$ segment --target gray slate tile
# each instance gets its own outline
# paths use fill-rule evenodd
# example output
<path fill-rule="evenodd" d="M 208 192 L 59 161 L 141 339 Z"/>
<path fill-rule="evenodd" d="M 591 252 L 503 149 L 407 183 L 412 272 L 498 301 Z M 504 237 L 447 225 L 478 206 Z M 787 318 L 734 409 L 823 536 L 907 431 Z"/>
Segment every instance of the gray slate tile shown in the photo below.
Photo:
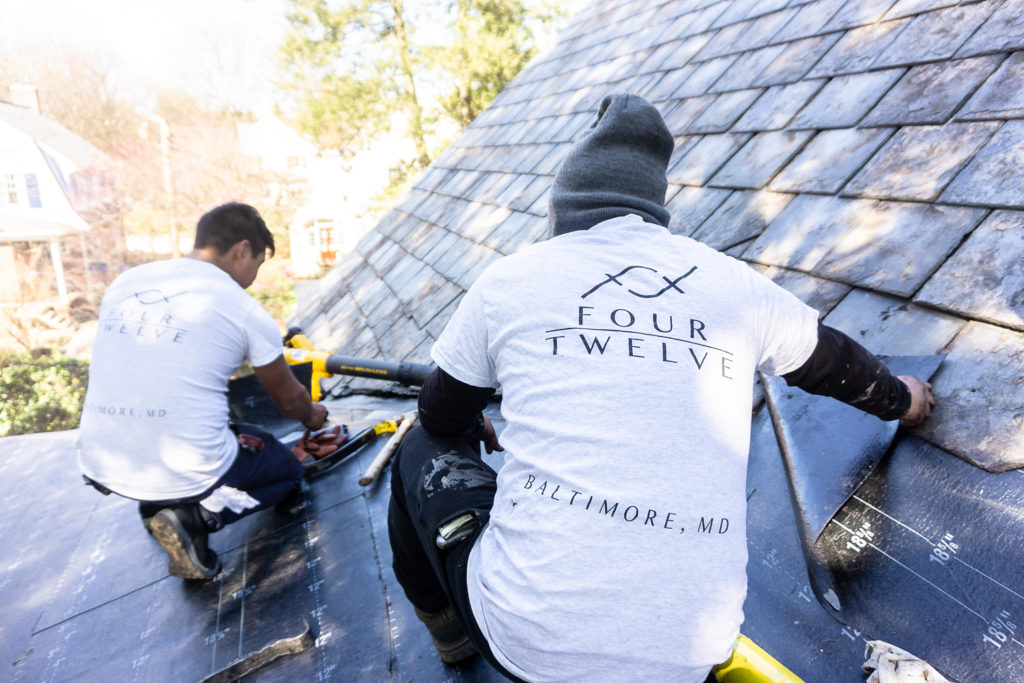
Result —
<path fill-rule="evenodd" d="M 757 74 L 751 82 L 755 85 L 773 85 L 796 82 L 803 78 L 834 45 L 840 38 L 840 32 L 809 38 L 786 44 L 775 60 Z"/>
<path fill-rule="evenodd" d="M 888 355 L 930 355 L 940 353 L 964 326 L 965 322 L 960 318 L 919 307 L 900 299 L 854 288 L 824 320 L 826 324 L 845 333 L 874 353 Z"/>
<path fill-rule="evenodd" d="M 813 134 L 809 131 L 791 131 L 785 130 L 759 133 L 746 143 L 708 183 L 714 186 L 734 187 L 758 189 L 766 186 L 773 176 L 795 156 L 803 145 Z"/>
<path fill-rule="evenodd" d="M 676 99 L 676 92 L 680 87 L 690 76 L 696 67 L 693 65 L 687 64 L 687 65 L 665 72 L 662 77 L 651 90 L 648 97 L 650 101 L 657 104 L 669 99 Z"/>
<path fill-rule="evenodd" d="M 961 5 L 917 15 L 900 33 L 898 38 L 873 62 L 872 67 L 877 68 L 905 65 L 950 58 L 989 16 L 1001 0 L 987 0 L 974 4 Z"/>
<path fill-rule="evenodd" d="M 887 20 L 896 18 L 900 18 L 914 15 L 933 10 L 954 6 L 960 4 L 960 0 L 898 0 L 894 6 L 882 17 Z"/>
<path fill-rule="evenodd" d="M 963 57 L 986 53 L 1014 50 L 1024 48 L 1024 0 L 1007 0 L 992 15 L 958 52 L 956 57 Z"/>
<path fill-rule="evenodd" d="M 794 117 L 825 83 L 824 79 L 806 80 L 791 84 L 771 87 L 753 104 L 734 126 L 733 132 L 758 132 L 785 128 Z"/>
<path fill-rule="evenodd" d="M 782 29 L 774 37 L 775 41 L 786 42 L 801 39 L 821 34 L 830 20 L 844 4 L 846 0 L 818 0 L 799 7 L 798 11 Z"/>
<path fill-rule="evenodd" d="M 724 0 L 716 3 L 710 3 L 702 9 L 692 23 L 687 27 L 687 32 L 693 34 L 701 33 L 713 27 L 718 27 L 717 23 L 734 4 L 728 0 Z"/>
<path fill-rule="evenodd" d="M 933 201 L 957 174 L 988 141 L 1000 124 L 993 122 L 964 124 L 955 123 L 942 126 L 915 126 L 901 128 L 843 190 L 844 196 L 852 196 Z"/>
<path fill-rule="evenodd" d="M 863 120 L 862 125 L 890 125 L 935 124 L 945 123 L 968 97 L 991 75 L 1001 60 L 1001 56 L 987 56 L 918 66 L 909 70 Z"/>
<path fill-rule="evenodd" d="M 810 72 L 811 77 L 829 76 L 852 73 L 866 70 L 877 58 L 880 52 L 886 49 L 897 37 L 910 20 L 903 19 L 875 24 L 870 24 L 847 32 L 818 63 Z"/>
<path fill-rule="evenodd" d="M 1015 211 L 995 211 L 974 231 L 968 239 L 925 285 L 915 300 L 970 317 L 1024 330 L 1024 228 L 1024 213 Z"/>
<path fill-rule="evenodd" d="M 727 2 L 722 4 L 725 9 L 719 12 L 717 18 L 710 24 L 710 28 L 718 29 L 727 26 L 732 25 L 745 19 L 751 10 L 750 5 L 740 2 Z"/>
<path fill-rule="evenodd" d="M 840 10 L 836 12 L 826 26 L 825 30 L 843 30 L 879 22 L 889 9 L 895 4 L 895 0 L 847 0 Z"/>
<path fill-rule="evenodd" d="M 681 100 L 673 109 L 663 115 L 666 125 L 674 135 L 678 135 L 685 131 L 687 126 L 707 107 L 717 99 L 717 95 L 705 95 Z"/>
<path fill-rule="evenodd" d="M 686 132 L 690 134 L 713 133 L 719 133 L 727 131 L 747 110 L 752 103 L 762 94 L 763 89 L 751 89 L 724 93 L 718 96 L 715 101 L 704 109 L 699 116 L 686 127 Z"/>
<path fill-rule="evenodd" d="M 998 472 L 1021 467 L 1024 463 L 1024 407 L 1020 401 L 1024 383 L 1024 334 L 972 321 L 953 342 L 949 354 L 931 382 L 936 403 L 930 419 L 917 430 L 922 437 L 966 460 L 991 471 Z"/>
<path fill-rule="evenodd" d="M 705 136 L 668 171 L 668 182 L 685 185 L 704 185 L 707 181 L 751 136 L 743 134 L 719 134 Z"/>
<path fill-rule="evenodd" d="M 884 95 L 888 90 L 904 73 L 903 69 L 888 70 L 855 74 L 833 78 L 818 94 L 797 117 L 791 126 L 795 128 L 843 128 L 856 125 L 864 116 Z"/>
<path fill-rule="evenodd" d="M 733 192 L 711 217 L 692 233 L 691 237 L 716 249 L 726 249 L 757 236 L 761 234 L 767 225 L 772 222 L 792 199 L 792 195 L 761 191 Z"/>
<path fill-rule="evenodd" d="M 958 175 L 941 196 L 939 200 L 954 203 L 984 205 L 1009 208 L 1024 208 L 1024 120 L 1013 120 L 1005 123 L 965 169 Z"/>
<path fill-rule="evenodd" d="M 1024 52 L 1018 52 L 1011 55 L 971 98 L 957 114 L 956 119 L 963 120 L 1024 118 Z M 983 57 L 977 59 L 993 59 L 993 57 Z"/>
<path fill-rule="evenodd" d="M 706 94 L 711 86 L 737 59 L 737 54 L 714 59 L 698 64 L 688 79 L 675 93 L 675 97 L 694 97 Z"/>
<path fill-rule="evenodd" d="M 861 217 L 869 215 L 876 202 L 869 200 L 852 200 L 812 195 L 798 195 L 744 254 L 744 258 L 760 263 L 810 271 L 823 259 L 834 244 L 844 235 L 854 229 Z"/>
<path fill-rule="evenodd" d="M 732 192 L 731 190 L 702 187 L 683 187 L 673 194 L 673 186 L 669 187 L 670 198 L 665 205 L 671 215 L 669 229 L 675 234 L 690 235 L 717 210 Z"/>
<path fill-rule="evenodd" d="M 709 92 L 722 92 L 749 88 L 753 83 L 755 79 L 769 64 L 773 63 L 784 49 L 785 45 L 773 45 L 743 53 L 709 89 Z"/>
<path fill-rule="evenodd" d="M 908 296 L 917 290 L 944 261 L 960 242 L 983 218 L 984 210 L 911 203 L 881 202 L 869 212 L 858 216 L 854 226 L 831 250 L 824 260 L 812 270 L 816 274 L 841 280 L 845 282 L 902 296 Z"/>
<path fill-rule="evenodd" d="M 775 191 L 836 193 L 864 163 L 885 141 L 893 133 L 891 128 L 849 128 L 823 131 L 816 135 L 798 155 L 778 175 L 769 186 Z"/>
<path fill-rule="evenodd" d="M 754 47 L 753 42 L 749 36 L 757 23 L 753 20 L 731 24 L 719 30 L 696 56 L 696 60 L 703 61 L 741 52 Z"/>
<path fill-rule="evenodd" d="M 818 311 L 820 319 L 827 315 L 851 289 L 849 285 L 820 278 L 797 271 L 771 266 L 757 266 L 757 270 L 794 295 L 810 307 Z"/>

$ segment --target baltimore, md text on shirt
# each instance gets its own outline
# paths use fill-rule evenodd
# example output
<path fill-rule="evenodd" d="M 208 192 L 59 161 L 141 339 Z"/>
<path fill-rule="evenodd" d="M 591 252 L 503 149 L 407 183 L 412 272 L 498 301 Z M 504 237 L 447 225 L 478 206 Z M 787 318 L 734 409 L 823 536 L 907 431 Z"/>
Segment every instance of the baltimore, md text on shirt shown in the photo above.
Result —
<path fill-rule="evenodd" d="M 533 474 L 527 473 L 522 490 L 568 506 L 581 512 L 592 513 L 612 519 L 619 519 L 627 523 L 672 531 L 679 534 L 685 534 L 690 529 L 691 533 L 706 534 L 725 534 L 729 531 L 730 523 L 728 518 L 702 515 L 694 515 L 692 519 L 687 519 L 672 511 L 658 510 L 648 506 L 642 506 L 597 496 L 551 480 L 539 478 Z"/>
<path fill-rule="evenodd" d="M 614 274 L 606 273 L 579 298 L 589 303 L 576 306 L 570 326 L 544 330 L 552 355 L 573 355 L 603 356 L 616 354 L 668 364 L 691 364 L 696 370 L 716 372 L 726 379 L 732 379 L 733 352 L 709 344 L 709 331 L 703 320 L 666 310 L 669 306 L 657 306 L 662 297 L 675 298 L 686 293 L 681 284 L 698 270 L 695 266 L 679 274 L 665 275 L 650 267 L 630 264 Z M 636 305 L 601 305 L 599 294 L 607 287 L 621 288 L 638 301 Z"/>

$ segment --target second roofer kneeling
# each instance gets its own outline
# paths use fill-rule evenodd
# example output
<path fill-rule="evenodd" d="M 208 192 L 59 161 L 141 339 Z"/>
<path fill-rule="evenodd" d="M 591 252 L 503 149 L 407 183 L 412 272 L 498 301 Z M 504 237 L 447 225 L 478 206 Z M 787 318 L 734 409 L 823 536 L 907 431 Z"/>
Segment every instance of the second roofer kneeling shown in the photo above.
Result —
<path fill-rule="evenodd" d="M 594 126 L 572 147 L 554 179 L 549 214 L 552 237 L 492 264 L 471 287 L 431 352 L 438 368 L 425 382 L 419 398 L 420 427 L 408 434 L 393 466 L 389 527 L 396 575 L 447 663 L 480 653 L 506 676 L 529 681 L 705 680 L 712 666 L 727 659 L 740 628 L 746 587 L 745 486 L 754 373 L 760 369 L 813 393 L 827 394 L 887 420 L 918 421 L 928 416 L 932 401 L 929 385 L 912 377 L 896 378 L 870 353 L 841 333 L 818 323 L 818 313 L 744 263 L 667 229 L 666 170 L 674 142 L 657 109 L 638 96 L 618 94 L 603 99 Z M 498 386 L 506 428 L 500 440 L 481 412 Z M 469 443 L 506 451 L 503 467 L 496 474 Z"/>

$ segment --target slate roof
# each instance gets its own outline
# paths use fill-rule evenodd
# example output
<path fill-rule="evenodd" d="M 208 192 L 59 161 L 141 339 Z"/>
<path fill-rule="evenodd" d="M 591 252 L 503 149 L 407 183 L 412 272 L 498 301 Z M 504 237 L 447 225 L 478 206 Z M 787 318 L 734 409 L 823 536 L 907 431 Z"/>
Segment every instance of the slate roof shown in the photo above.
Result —
<path fill-rule="evenodd" d="M 566 28 L 555 47 L 531 63 L 430 167 L 407 194 L 300 305 L 294 319 L 318 345 L 351 355 L 429 362 L 429 350 L 465 291 L 489 263 L 545 236 L 547 196 L 555 169 L 573 139 L 593 121 L 600 98 L 615 90 L 638 93 L 656 104 L 676 138 L 667 202 L 674 232 L 693 237 L 749 262 L 818 308 L 827 323 L 850 334 L 878 354 L 949 354 L 933 382 L 938 406 L 919 436 L 947 451 L 996 472 L 1024 464 L 1024 0 L 675 0 L 602 0 L 588 5 Z M 363 380 L 335 379 L 329 389 L 337 396 L 368 386 Z"/>

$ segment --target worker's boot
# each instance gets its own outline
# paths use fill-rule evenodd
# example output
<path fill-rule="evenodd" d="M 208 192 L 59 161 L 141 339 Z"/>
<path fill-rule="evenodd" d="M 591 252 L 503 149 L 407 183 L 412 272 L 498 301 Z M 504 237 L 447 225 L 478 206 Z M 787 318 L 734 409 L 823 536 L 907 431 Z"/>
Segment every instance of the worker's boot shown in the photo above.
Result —
<path fill-rule="evenodd" d="M 218 556 L 207 545 L 209 530 L 196 503 L 165 508 L 156 513 L 149 521 L 149 531 L 168 554 L 168 570 L 171 575 L 187 579 L 213 579 L 221 569 Z"/>
<path fill-rule="evenodd" d="M 477 649 L 469 637 L 455 613 L 454 609 L 449 605 L 440 612 L 432 613 L 426 612 L 414 606 L 415 614 L 428 628 L 439 656 L 443 662 L 451 664 L 465 660 L 477 653 Z"/>

